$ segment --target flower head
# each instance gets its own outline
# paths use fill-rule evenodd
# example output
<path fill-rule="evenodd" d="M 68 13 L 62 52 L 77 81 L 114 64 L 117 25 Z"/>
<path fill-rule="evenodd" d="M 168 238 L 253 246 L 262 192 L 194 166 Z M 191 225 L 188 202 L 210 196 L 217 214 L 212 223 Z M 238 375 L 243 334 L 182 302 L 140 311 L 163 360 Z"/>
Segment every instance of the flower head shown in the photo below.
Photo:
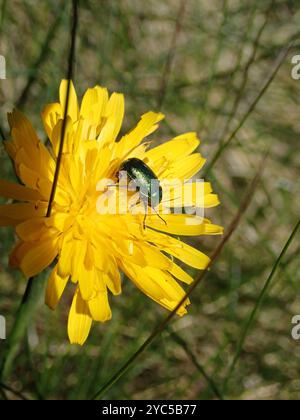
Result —
<path fill-rule="evenodd" d="M 110 96 L 105 88 L 98 86 L 87 90 L 79 107 L 73 83 L 71 86 L 63 152 L 58 181 L 50 217 L 45 217 L 54 176 L 61 133 L 66 99 L 67 81 L 62 81 L 60 88 L 60 102 L 47 105 L 42 113 L 43 123 L 50 142 L 49 148 L 41 141 L 30 123 L 23 114 L 15 110 L 8 116 L 12 140 L 5 142 L 6 150 L 14 162 L 16 172 L 22 184 L 0 181 L 0 195 L 19 202 L 0 205 L 0 226 L 14 226 L 19 239 L 10 256 L 11 266 L 20 268 L 27 278 L 36 275 L 54 263 L 46 291 L 46 303 L 52 310 L 56 307 L 69 280 L 76 285 L 68 321 L 68 332 L 71 343 L 83 344 L 88 336 L 93 320 L 103 322 L 112 318 L 108 294 L 117 295 L 121 293 L 121 271 L 143 292 L 166 309 L 172 310 L 186 293 L 176 280 L 189 284 L 194 280 L 176 263 L 175 258 L 196 269 L 206 269 L 209 259 L 206 255 L 171 235 L 182 235 L 193 236 L 222 233 L 222 228 L 192 214 L 163 214 L 163 220 L 153 212 L 147 215 L 147 226 L 144 230 L 142 212 L 116 212 L 112 214 L 99 211 L 104 195 L 109 191 L 115 197 L 133 194 L 120 188 L 99 188 L 99 180 L 108 179 L 118 182 L 118 171 L 125 160 L 134 157 L 145 162 L 162 182 L 162 196 L 171 208 L 178 206 L 178 199 L 183 199 L 182 203 L 190 206 L 197 205 L 195 196 L 196 182 L 190 182 L 191 193 L 186 203 L 179 182 L 168 189 L 168 180 L 184 181 L 194 176 L 206 162 L 199 153 L 193 153 L 200 143 L 195 133 L 186 133 L 153 148 L 143 140 L 156 130 L 163 117 L 161 113 L 149 112 L 143 115 L 137 125 L 127 134 L 118 139 L 124 113 L 124 96 L 115 92 Z M 218 197 L 213 193 L 209 183 L 203 183 L 202 194 L 202 207 L 212 207 L 218 205 Z M 187 299 L 178 311 L 179 316 L 186 313 Z"/>

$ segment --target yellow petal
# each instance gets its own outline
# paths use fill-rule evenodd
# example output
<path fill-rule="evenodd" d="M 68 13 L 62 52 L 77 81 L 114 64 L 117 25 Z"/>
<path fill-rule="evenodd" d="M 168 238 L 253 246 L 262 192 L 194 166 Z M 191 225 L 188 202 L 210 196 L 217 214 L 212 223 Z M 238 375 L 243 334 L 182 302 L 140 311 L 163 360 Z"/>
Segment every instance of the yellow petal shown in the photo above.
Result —
<path fill-rule="evenodd" d="M 52 136 L 52 132 L 59 120 L 63 118 L 62 111 L 62 109 L 60 103 L 53 103 L 45 106 L 43 111 L 42 112 L 42 118 L 44 125 L 45 130 L 49 138 L 53 137 Z"/>
<path fill-rule="evenodd" d="M 37 188 L 37 184 L 39 179 L 39 177 L 38 173 L 29 168 L 25 165 L 22 163 L 18 164 L 20 165 L 16 165 L 16 171 L 22 182 L 27 186 L 33 189 Z"/>
<path fill-rule="evenodd" d="M 46 148 L 40 140 L 38 139 L 27 144 L 25 138 L 25 134 L 16 129 L 12 129 L 12 136 L 14 141 L 18 143 L 14 159 L 16 167 L 21 163 L 30 168 L 34 171 L 38 173 L 41 177 L 45 176 L 49 178 L 49 174 L 51 175 L 54 170 L 54 162 L 51 156 Z"/>
<path fill-rule="evenodd" d="M 164 251 L 184 262 L 184 263 L 193 267 L 201 270 L 206 269 L 210 261 L 210 258 L 200 251 L 193 247 L 183 242 L 173 238 L 170 238 L 169 245 L 164 248 Z"/>
<path fill-rule="evenodd" d="M 29 250 L 31 248 L 31 244 L 27 242 L 25 242 L 19 241 L 15 246 L 11 252 L 9 259 L 9 263 L 10 267 L 15 268 L 19 267 L 20 265 L 20 263 L 24 256 Z"/>
<path fill-rule="evenodd" d="M 155 247 L 149 244 L 145 244 L 140 246 L 142 252 L 146 261 L 147 265 L 156 268 L 163 270 L 168 270 L 171 266 L 171 261 L 164 255 Z"/>
<path fill-rule="evenodd" d="M 146 220 L 146 225 L 150 227 L 167 233 L 176 235 L 193 236 L 197 236 L 201 235 L 206 234 L 206 227 L 203 218 L 194 215 L 178 214 L 161 214 L 162 220 L 155 214 L 148 214 Z"/>
<path fill-rule="evenodd" d="M 84 300 L 88 300 L 92 298 L 94 294 L 95 271 L 93 266 L 91 270 L 87 270 L 84 263 L 86 257 L 87 247 L 87 240 L 78 240 L 74 239 L 72 243 L 72 249 L 73 253 L 71 261 L 72 279 L 73 283 L 78 281 L 81 295 Z"/>
<path fill-rule="evenodd" d="M 87 303 L 83 300 L 81 296 L 78 287 L 75 293 L 70 310 L 68 320 L 68 334 L 71 344 L 76 344 L 83 345 L 87 338 L 89 334 L 92 323 L 92 319 L 88 307 Z"/>
<path fill-rule="evenodd" d="M 35 201 L 42 200 L 42 195 L 36 190 L 26 187 L 22 185 L 13 183 L 5 180 L 0 180 L 0 196 L 7 198 L 10 198 L 15 200 L 26 201 Z"/>
<path fill-rule="evenodd" d="M 195 236 L 216 234 L 223 234 L 223 227 L 209 223 L 207 220 L 202 218 L 195 215 L 173 214 L 167 215 L 161 215 L 164 220 L 165 220 L 166 224 L 160 219 L 155 215 L 151 215 L 147 217 L 147 225 L 160 231 L 165 232 L 171 234 L 185 236 Z"/>
<path fill-rule="evenodd" d="M 142 115 L 141 119 L 135 128 L 127 134 L 121 138 L 121 140 L 115 145 L 116 151 L 115 153 L 119 158 L 124 159 L 130 157 L 130 153 L 136 149 L 136 148 L 144 138 L 148 136 L 155 131 L 158 127 L 157 123 L 163 119 L 164 115 L 160 113 L 149 112 L 143 115 Z"/>
<path fill-rule="evenodd" d="M 142 235 L 143 240 L 147 240 L 151 241 L 153 237 L 153 229 L 171 234 L 185 236 L 193 236 L 217 234 L 223 234 L 223 227 L 210 223 L 209 219 L 204 219 L 195 215 L 179 214 L 159 214 L 164 220 L 162 220 L 155 214 L 147 214 L 146 223 L 147 228 L 144 230 L 142 225 L 144 217 L 143 215 L 136 216 L 140 218 L 133 220 L 132 216 L 128 215 L 128 224 L 131 234 L 139 237 Z"/>
<path fill-rule="evenodd" d="M 112 263 L 111 260 L 107 260 L 109 261 L 109 266 L 107 270 L 108 275 L 104 273 L 103 278 L 103 280 L 111 292 L 115 295 L 119 295 L 121 292 L 121 278 L 119 269 L 116 263 Z"/>
<path fill-rule="evenodd" d="M 173 310 L 181 299 L 183 298 L 185 294 L 184 290 L 180 287 L 170 274 L 166 273 L 161 270 L 150 267 L 144 268 L 143 269 L 136 265 L 132 264 L 125 264 L 121 263 L 124 271 L 126 274 L 140 290 L 153 300 L 169 310 Z M 176 313 L 182 315 L 186 313 L 185 306 L 189 304 L 188 298 Z"/>
<path fill-rule="evenodd" d="M 35 131 L 28 119 L 18 110 L 14 109 L 12 113 L 8 113 L 8 120 L 11 130 L 16 130 L 22 137 L 22 141 L 20 142 L 20 146 L 26 148 L 30 148 L 36 145 L 39 141 L 39 140 Z"/>
<path fill-rule="evenodd" d="M 47 204 L 42 202 L 37 202 L 35 203 L 20 203 L 0 205 L 0 217 L 6 217 L 12 219 L 20 220 L 24 220 L 32 218 L 36 218 L 40 217 L 45 216 L 47 208 Z"/>
<path fill-rule="evenodd" d="M 104 293 L 99 293 L 92 299 L 88 301 L 88 305 L 90 313 L 93 319 L 94 320 L 100 322 L 105 322 L 111 319 L 112 315 L 108 299 L 108 295 L 106 289 Z"/>
<path fill-rule="evenodd" d="M 193 132 L 189 132 L 178 136 L 173 139 L 162 144 L 146 152 L 146 160 L 154 164 L 158 161 L 163 157 L 170 161 L 178 160 L 179 157 L 182 158 L 190 154 L 197 148 L 200 143 L 199 139 L 197 138 L 197 134 Z"/>
<path fill-rule="evenodd" d="M 58 275 L 57 270 L 57 265 L 52 271 L 52 272 L 48 280 L 45 295 L 45 302 L 48 306 L 50 309 L 54 310 L 56 307 L 60 299 L 68 281 L 68 277 L 63 278 Z"/>
<path fill-rule="evenodd" d="M 0 215 L 0 227 L 16 226 L 19 222 L 15 219 L 13 219 L 6 217 L 1 217 Z"/>
<path fill-rule="evenodd" d="M 139 245 L 140 244 L 136 241 L 125 239 L 121 240 L 121 239 L 116 243 L 112 243 L 113 249 L 114 247 L 115 253 L 120 256 L 119 257 L 136 263 L 141 266 L 146 266 L 147 262 L 143 251 Z"/>
<path fill-rule="evenodd" d="M 66 234 L 63 240 L 61 249 L 60 254 L 58 260 L 58 274 L 62 277 L 66 277 L 70 275 L 72 271 L 71 267 L 71 263 L 74 250 L 73 247 L 73 238 L 71 233 L 67 233 L 69 234 Z"/>
<path fill-rule="evenodd" d="M 68 218 L 68 214 L 61 213 L 60 214 L 56 214 L 48 218 L 43 217 L 41 218 L 29 219 L 18 225 L 16 229 L 16 232 L 20 239 L 27 241 L 35 241 L 44 239 L 59 235 L 59 233 L 63 232 L 65 224 Z"/>
<path fill-rule="evenodd" d="M 122 124 L 124 113 L 124 95 L 117 93 L 113 93 L 110 98 L 107 104 L 105 112 L 106 121 L 98 137 L 98 141 L 100 142 L 102 146 L 106 143 L 113 143 L 115 140 L 120 130 Z"/>
<path fill-rule="evenodd" d="M 45 218 L 38 218 L 36 219 L 29 219 L 19 224 L 16 228 L 16 232 L 20 239 L 24 241 L 28 241 L 31 242 L 39 240 L 42 236 L 46 234 L 49 230 L 45 224 Z"/>
<path fill-rule="evenodd" d="M 94 268 L 95 264 L 95 250 L 91 243 L 89 242 L 88 242 L 85 256 L 84 263 L 85 267 L 87 270 L 91 270 Z"/>
<path fill-rule="evenodd" d="M 221 203 L 220 202 L 219 198 L 217 194 L 209 194 L 204 196 L 204 208 L 209 208 L 217 206 Z"/>
<path fill-rule="evenodd" d="M 63 150 L 63 153 L 71 153 L 73 149 L 74 144 L 74 133 L 73 124 L 70 116 L 68 116 L 66 120 L 65 131 Z M 53 147 L 53 151 L 57 157 L 58 153 L 61 141 L 63 124 L 63 119 L 60 119 L 52 131 L 50 139 Z"/>
<path fill-rule="evenodd" d="M 86 270 L 83 263 L 83 265 L 78 275 L 78 279 L 80 291 L 82 298 L 87 301 L 93 298 L 95 294 L 95 280 L 96 276 L 95 269 L 90 270 Z"/>
<path fill-rule="evenodd" d="M 173 263 L 171 267 L 172 268 L 168 270 L 171 274 L 179 280 L 187 284 L 191 284 L 194 280 L 193 278 L 178 265 L 174 263 Z"/>
<path fill-rule="evenodd" d="M 14 110 L 8 117 L 11 125 L 12 130 L 11 130 L 13 141 L 5 144 L 8 152 L 15 161 L 16 168 L 21 163 L 38 173 L 40 177 L 44 177 L 52 179 L 55 168 L 55 164 L 54 161 L 45 145 L 40 141 L 35 131 L 28 120 L 18 111 Z"/>
<path fill-rule="evenodd" d="M 51 264 L 57 255 L 58 251 L 57 243 L 57 239 L 52 239 L 39 242 L 32 242 L 29 249 L 22 258 L 20 262 L 20 267 L 22 271 L 27 278 L 37 275 Z"/>
<path fill-rule="evenodd" d="M 107 105 L 108 99 L 108 93 L 107 89 L 97 86 L 91 89 L 87 89 L 82 100 L 80 111 L 80 114 L 87 122 L 90 125 L 98 126 L 101 122 L 102 118 L 104 117 L 104 113 Z"/>
<path fill-rule="evenodd" d="M 18 150 L 17 146 L 16 145 L 13 141 L 3 141 L 4 147 L 9 156 L 14 160 L 16 154 Z"/>
<path fill-rule="evenodd" d="M 70 83 L 69 99 L 68 104 L 67 115 L 71 117 L 72 121 L 75 122 L 78 120 L 78 105 L 76 92 L 72 80 Z M 67 90 L 68 86 L 68 80 L 62 80 L 59 91 L 60 102 L 62 109 L 62 115 L 64 115 L 66 103 Z"/>
<path fill-rule="evenodd" d="M 220 203 L 217 194 L 211 194 L 212 190 L 210 183 L 201 181 L 185 182 L 175 182 L 173 183 L 166 179 L 160 182 L 163 190 L 162 201 L 159 208 L 166 206 L 171 208 L 178 207 L 189 207 L 208 208 L 216 206 Z"/>
<path fill-rule="evenodd" d="M 197 174 L 204 165 L 206 160 L 198 153 L 194 153 L 194 154 L 187 156 L 170 163 L 170 164 L 165 167 L 162 165 L 158 167 L 157 171 L 153 168 L 159 178 L 176 179 L 187 180 Z"/>
<path fill-rule="evenodd" d="M 157 246 L 160 250 L 165 252 L 177 258 L 187 264 L 195 268 L 202 269 L 206 269 L 210 261 L 210 258 L 200 251 L 184 242 L 177 239 L 168 235 L 155 231 L 151 229 L 146 229 L 143 233 L 144 239 L 152 243 Z"/>
<path fill-rule="evenodd" d="M 47 178 L 42 178 L 38 172 L 34 171 L 30 168 L 22 163 L 20 163 L 20 164 L 16 166 L 16 171 L 23 183 L 27 186 L 33 189 L 37 189 L 44 198 L 44 199 L 48 200 L 50 193 L 52 184 L 52 180 L 46 179 Z"/>

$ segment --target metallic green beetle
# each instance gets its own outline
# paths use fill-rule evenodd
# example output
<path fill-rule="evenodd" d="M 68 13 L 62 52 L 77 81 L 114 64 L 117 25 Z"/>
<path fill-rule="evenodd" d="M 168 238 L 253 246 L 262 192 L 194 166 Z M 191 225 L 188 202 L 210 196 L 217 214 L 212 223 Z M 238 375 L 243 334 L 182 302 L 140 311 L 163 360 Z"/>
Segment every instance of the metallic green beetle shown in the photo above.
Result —
<path fill-rule="evenodd" d="M 128 178 L 134 185 L 137 191 L 139 192 L 140 200 L 144 205 L 145 209 L 145 214 L 143 224 L 144 230 L 146 226 L 145 224 L 147 213 L 147 208 L 148 206 L 155 210 L 155 207 L 161 202 L 162 198 L 162 188 L 157 177 L 150 167 L 141 160 L 137 158 L 130 158 L 123 162 L 120 167 L 119 173 L 126 172 Z M 166 224 L 165 220 L 156 212 L 159 218 Z"/>

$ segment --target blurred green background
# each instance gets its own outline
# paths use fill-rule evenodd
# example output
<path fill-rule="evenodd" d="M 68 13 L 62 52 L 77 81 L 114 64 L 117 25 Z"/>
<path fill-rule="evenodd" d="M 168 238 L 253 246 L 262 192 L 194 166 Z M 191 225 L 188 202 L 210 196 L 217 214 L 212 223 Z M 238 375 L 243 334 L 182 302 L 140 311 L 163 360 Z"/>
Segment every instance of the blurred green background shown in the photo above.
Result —
<path fill-rule="evenodd" d="M 258 103 L 207 176 L 221 200 L 221 206 L 208 212 L 214 222 L 227 228 L 238 210 L 244 193 L 256 172 L 265 150 L 271 148 L 262 178 L 247 212 L 213 268 L 193 294 L 189 314 L 181 319 L 177 318 L 135 362 L 133 366 L 104 396 L 110 399 L 212 399 L 217 396 L 203 374 L 203 369 L 221 392 L 244 325 L 277 258 L 300 215 L 299 187 L 300 171 L 300 82 L 291 77 L 291 58 L 300 52 L 300 45 L 297 41 L 300 21 L 300 4 L 295 1 L 188 0 L 150 0 L 146 2 L 135 0 L 87 0 L 80 3 L 75 73 L 75 85 L 80 96 L 88 87 L 98 84 L 126 94 L 126 114 L 124 130 L 133 126 L 141 114 L 149 110 L 162 110 L 167 118 L 152 138 L 154 145 L 186 131 L 197 131 L 202 141 L 201 150 L 209 163 L 222 143 L 241 121 L 254 99 L 259 96 Z M 67 293 L 54 314 L 43 304 L 43 294 L 31 318 L 25 339 L 20 342 L 20 350 L 6 383 L 29 398 L 89 399 L 141 344 L 167 313 L 139 292 L 129 281 L 124 280 L 122 296 L 110 298 L 114 318 L 105 325 L 94 324 L 90 337 L 83 348 L 69 345 L 65 331 L 71 295 Z M 24 111 L 44 139 L 40 115 L 44 104 L 57 100 L 59 81 L 65 77 L 69 44 L 70 1 L 22 1 L 0 1 L 0 54 L 5 56 L 7 64 L 7 80 L 0 80 L 1 128 L 8 135 L 6 112 L 16 106 Z M 225 398 L 250 399 L 300 399 L 300 342 L 291 338 L 292 316 L 300 313 L 300 242 L 298 233 L 269 288 L 224 393 Z M 6 315 L 8 336 L 26 285 L 24 277 L 8 268 L 8 254 L 14 243 L 13 230 L 0 228 L 0 314 Z M 296 40 L 266 93 L 261 91 L 264 83 L 272 74 L 277 56 L 292 40 Z M 0 145 L 0 178 L 14 179 L 11 163 Z M 202 237 L 192 243 L 210 255 L 220 241 L 218 237 Z M 7 398 L 17 398 L 13 393 L 6 392 Z M 43 276 L 37 280 L 43 289 Z M 6 341 L 0 341 L 0 352 Z"/>

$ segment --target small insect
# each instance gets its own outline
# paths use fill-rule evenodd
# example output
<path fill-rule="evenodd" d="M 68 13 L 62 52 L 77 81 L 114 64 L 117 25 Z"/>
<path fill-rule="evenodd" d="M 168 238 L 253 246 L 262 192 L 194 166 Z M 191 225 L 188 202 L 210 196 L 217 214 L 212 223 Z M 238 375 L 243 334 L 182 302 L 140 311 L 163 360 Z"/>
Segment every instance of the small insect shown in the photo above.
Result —
<path fill-rule="evenodd" d="M 145 212 L 143 223 L 144 230 L 146 226 L 147 206 L 151 207 L 156 213 L 159 218 L 166 224 L 166 221 L 156 212 L 155 208 L 162 200 L 162 188 L 157 177 L 150 167 L 141 160 L 137 158 L 129 158 L 121 164 L 119 171 L 119 175 L 122 172 L 126 172 L 129 179 L 134 185 L 139 194 L 140 201 L 144 204 Z"/>

